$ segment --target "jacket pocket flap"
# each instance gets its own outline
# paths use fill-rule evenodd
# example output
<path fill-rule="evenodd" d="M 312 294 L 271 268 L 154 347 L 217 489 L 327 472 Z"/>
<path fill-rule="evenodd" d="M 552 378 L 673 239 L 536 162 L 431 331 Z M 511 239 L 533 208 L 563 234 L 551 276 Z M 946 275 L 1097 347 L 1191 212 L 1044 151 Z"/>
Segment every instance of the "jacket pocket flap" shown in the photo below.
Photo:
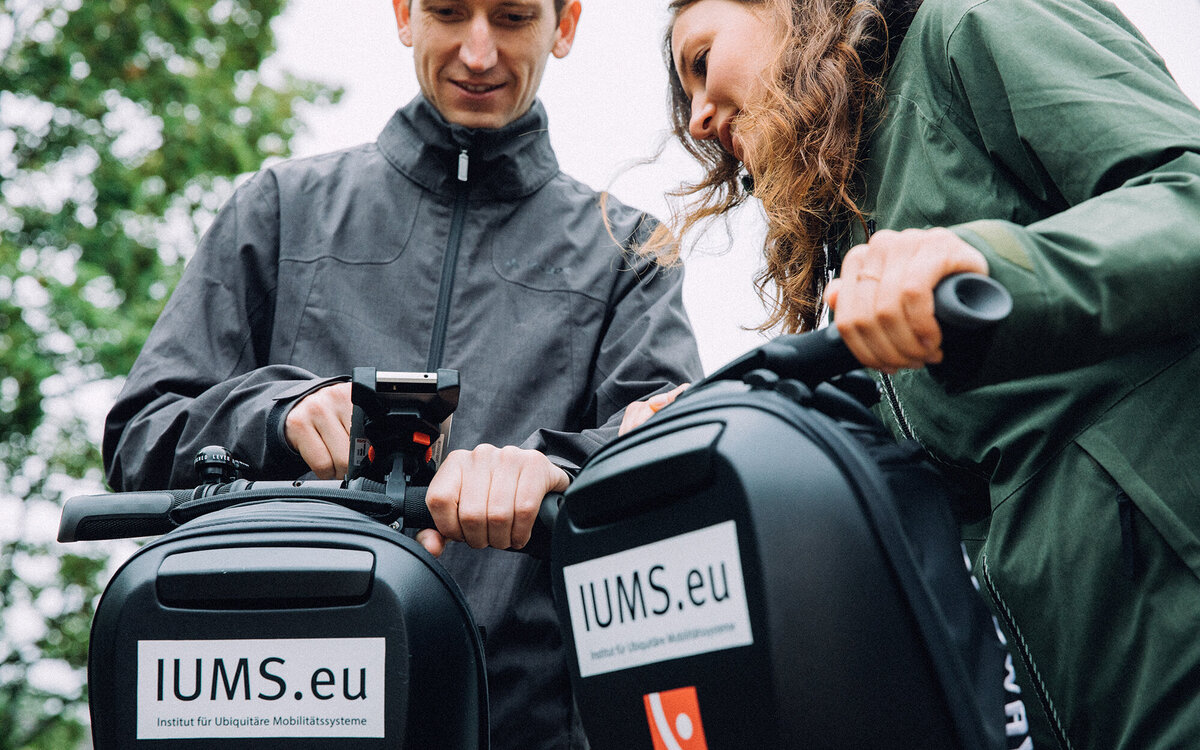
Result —
<path fill-rule="evenodd" d="M 1104 432 L 1091 428 L 1076 438 L 1077 444 L 1093 458 L 1129 496 L 1136 506 L 1197 577 L 1200 578 L 1200 538 L 1197 534 L 1198 518 L 1181 516 L 1178 511 L 1189 509 L 1173 507 L 1166 494 L 1159 491 L 1130 462 L 1124 452 L 1119 449 Z M 1192 503 L 1190 507 L 1200 507 L 1200 504 Z"/>

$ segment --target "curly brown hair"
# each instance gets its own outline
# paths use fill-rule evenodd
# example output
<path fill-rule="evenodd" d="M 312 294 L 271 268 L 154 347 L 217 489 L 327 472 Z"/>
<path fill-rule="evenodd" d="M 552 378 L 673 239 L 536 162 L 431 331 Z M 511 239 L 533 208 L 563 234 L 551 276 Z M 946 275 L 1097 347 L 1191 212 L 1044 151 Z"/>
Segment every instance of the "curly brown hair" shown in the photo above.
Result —
<path fill-rule="evenodd" d="M 883 90 L 881 82 L 888 51 L 885 15 L 871 0 L 735 0 L 772 14 L 786 30 L 772 70 L 764 71 L 767 93 L 764 100 L 746 105 L 736 123 L 754 196 L 761 200 L 767 219 L 764 268 L 754 282 L 770 313 L 760 331 L 781 324 L 788 333 L 816 328 L 823 309 L 822 298 L 830 264 L 826 250 L 845 236 L 853 222 L 864 223 L 858 177 L 860 150 L 866 130 L 882 112 Z M 673 219 L 680 235 L 742 203 L 749 194 L 741 176 L 741 164 L 715 140 L 695 140 L 688 131 L 692 105 L 683 87 L 670 50 L 673 21 L 664 39 L 664 55 L 669 68 L 671 129 L 684 147 L 704 167 L 705 177 L 696 183 L 684 185 L 672 195 L 691 200 Z M 673 19 L 698 0 L 672 0 L 670 7 Z M 647 243 L 652 248 L 669 246 L 666 229 Z M 915 8 L 920 1 L 908 0 L 901 4 Z"/>

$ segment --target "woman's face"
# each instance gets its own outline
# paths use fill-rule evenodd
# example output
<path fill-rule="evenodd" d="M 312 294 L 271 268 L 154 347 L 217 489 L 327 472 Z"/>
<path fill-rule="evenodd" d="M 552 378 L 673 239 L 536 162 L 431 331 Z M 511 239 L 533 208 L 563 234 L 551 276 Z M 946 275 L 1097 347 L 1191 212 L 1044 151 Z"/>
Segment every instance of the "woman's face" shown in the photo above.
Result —
<path fill-rule="evenodd" d="M 674 23 L 671 36 L 671 51 L 683 90 L 691 102 L 690 134 L 697 140 L 718 139 L 724 148 L 736 158 L 742 161 L 742 150 L 736 128 L 736 119 L 745 106 L 766 94 L 766 83 L 777 49 L 776 38 L 779 31 L 764 6 L 731 0 L 698 0 L 679 11 Z"/>

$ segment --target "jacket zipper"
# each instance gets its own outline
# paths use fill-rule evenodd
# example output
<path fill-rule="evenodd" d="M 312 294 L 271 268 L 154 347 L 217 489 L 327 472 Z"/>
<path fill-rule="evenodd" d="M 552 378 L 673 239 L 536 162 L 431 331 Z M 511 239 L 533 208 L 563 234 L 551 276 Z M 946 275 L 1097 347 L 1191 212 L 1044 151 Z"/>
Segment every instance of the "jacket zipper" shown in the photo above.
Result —
<path fill-rule="evenodd" d="M 1119 490 L 1117 498 L 1118 513 L 1122 545 L 1122 555 L 1126 574 L 1132 580 L 1136 579 L 1138 571 L 1137 558 L 1133 528 L 1134 506 L 1131 497 L 1123 490 Z"/>
<path fill-rule="evenodd" d="M 907 439 L 919 443 L 916 438 L 911 426 L 906 417 L 903 411 L 891 377 L 885 373 L 881 373 L 883 388 L 886 397 L 903 435 Z"/>
<path fill-rule="evenodd" d="M 434 372 L 442 365 L 455 274 L 465 220 L 468 195 L 469 155 L 465 147 L 459 154 L 457 165 L 457 183 L 451 223 L 446 252 L 444 257 L 430 348 L 427 364 L 427 371 Z"/>
<path fill-rule="evenodd" d="M 1051 700 L 1043 679 L 1033 660 L 1027 644 L 1020 631 L 1005 600 L 1000 596 L 997 586 L 991 575 L 986 553 L 981 555 L 980 566 L 984 586 L 994 606 L 993 609 L 1005 623 L 1010 637 L 1007 638 L 1010 653 L 1014 652 L 1023 662 L 1030 681 L 1029 687 L 1040 703 L 1051 732 L 1057 741 L 1057 746 L 1066 750 L 1074 750 L 1054 704 Z"/>
<path fill-rule="evenodd" d="M 903 411 L 891 377 L 885 373 L 880 373 L 884 393 L 902 434 L 906 439 L 921 444 L 916 439 L 914 432 Z M 877 227 L 875 219 L 867 219 L 865 230 L 865 241 L 869 242 L 875 232 Z"/>

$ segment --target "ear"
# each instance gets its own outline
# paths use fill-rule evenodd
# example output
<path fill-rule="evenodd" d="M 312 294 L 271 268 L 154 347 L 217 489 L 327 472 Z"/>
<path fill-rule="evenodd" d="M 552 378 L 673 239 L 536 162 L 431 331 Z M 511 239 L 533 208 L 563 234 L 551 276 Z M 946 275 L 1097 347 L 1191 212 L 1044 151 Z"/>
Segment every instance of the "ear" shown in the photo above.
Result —
<path fill-rule="evenodd" d="M 398 27 L 400 40 L 402 44 L 408 47 L 412 47 L 413 43 L 413 38 L 411 26 L 411 3 L 415 0 L 392 0 Z"/>
<path fill-rule="evenodd" d="M 581 12 L 581 5 L 580 0 L 570 0 L 563 8 L 558 21 L 555 43 L 552 48 L 552 54 L 558 59 L 564 58 L 571 50 Z"/>

